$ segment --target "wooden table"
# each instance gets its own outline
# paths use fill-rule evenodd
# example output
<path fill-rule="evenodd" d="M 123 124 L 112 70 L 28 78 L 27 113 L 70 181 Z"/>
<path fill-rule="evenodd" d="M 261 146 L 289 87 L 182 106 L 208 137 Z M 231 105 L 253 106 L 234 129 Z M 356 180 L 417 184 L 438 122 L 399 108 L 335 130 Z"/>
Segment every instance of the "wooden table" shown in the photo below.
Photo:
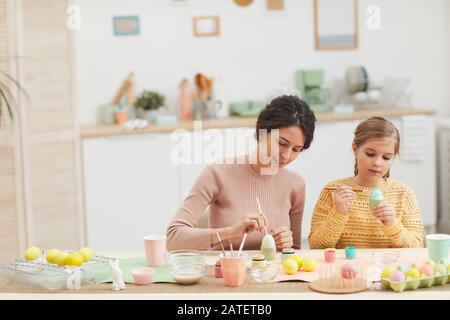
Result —
<path fill-rule="evenodd" d="M 0 293 L 0 299 L 112 299 L 166 299 L 170 300 L 179 299 L 219 299 L 223 300 L 256 299 L 265 299 L 269 300 L 286 299 L 290 300 L 295 299 L 313 300 L 320 299 L 341 299 L 345 300 L 350 299 L 432 299 L 450 299 L 450 284 L 443 286 L 434 286 L 429 289 L 420 289 L 413 291 L 406 291 L 399 293 L 383 290 L 371 290 L 361 293 L 346 295 L 329 295 L 317 293 L 312 291 L 300 292 L 257 292 L 232 292 L 210 293 L 187 293 L 183 286 L 179 286 L 179 292 L 165 293 L 133 293 L 133 287 L 129 286 L 127 290 L 119 293 L 112 292 L 107 294 L 101 293 L 73 293 L 69 292 L 59 293 Z M 426 249 L 391 249 L 401 251 L 401 259 L 421 262 L 427 260 L 427 253 Z M 130 257 L 143 256 L 143 252 L 104 252 L 105 255 L 118 258 L 126 258 Z M 300 255 L 304 257 L 311 256 L 309 257 L 321 258 L 323 254 L 323 250 L 300 250 Z M 218 252 L 204 252 L 206 262 L 209 265 L 214 265 Z M 358 257 L 367 256 L 371 257 L 374 250 L 358 250 Z M 343 256 L 343 250 L 337 250 L 338 256 Z M 246 252 L 250 255 L 255 253 L 254 251 Z"/>

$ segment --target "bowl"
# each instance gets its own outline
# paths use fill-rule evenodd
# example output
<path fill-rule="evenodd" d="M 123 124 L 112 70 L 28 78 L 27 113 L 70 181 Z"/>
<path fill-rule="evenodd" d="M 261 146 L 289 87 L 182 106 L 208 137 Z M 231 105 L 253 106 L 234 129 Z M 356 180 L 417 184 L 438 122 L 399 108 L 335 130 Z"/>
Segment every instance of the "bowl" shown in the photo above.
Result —
<path fill-rule="evenodd" d="M 154 273 L 154 272 L 153 268 L 147 267 L 143 267 L 145 268 L 141 268 L 133 269 L 131 273 L 134 280 L 137 285 L 146 285 L 152 282 L 152 277 Z"/>
<path fill-rule="evenodd" d="M 381 251 L 375 251 L 372 253 L 373 257 L 375 260 L 376 264 L 382 267 L 395 264 L 398 260 L 400 256 L 401 252 L 400 251 L 390 250 L 383 250 Z"/>
<path fill-rule="evenodd" d="M 165 257 L 167 264 L 169 268 L 169 272 L 176 282 L 180 284 L 194 284 L 201 280 L 206 274 L 207 266 L 205 262 L 201 253 L 196 251 L 182 250 L 174 250 L 176 251 L 167 252 Z"/>
<path fill-rule="evenodd" d="M 255 281 L 259 283 L 267 283 L 275 279 L 278 274 L 279 274 L 280 270 L 280 268 L 271 266 L 269 266 L 263 269 L 252 268 L 251 270 L 251 274 Z"/>

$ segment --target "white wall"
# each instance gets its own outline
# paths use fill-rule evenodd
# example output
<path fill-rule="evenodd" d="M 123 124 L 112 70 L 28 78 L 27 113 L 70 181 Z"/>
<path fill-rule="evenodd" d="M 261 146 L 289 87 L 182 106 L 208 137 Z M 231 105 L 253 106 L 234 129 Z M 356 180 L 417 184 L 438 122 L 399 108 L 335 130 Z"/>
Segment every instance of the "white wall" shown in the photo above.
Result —
<path fill-rule="evenodd" d="M 450 70 L 448 59 L 450 52 L 449 45 L 448 0 L 360 0 L 360 45 L 357 51 L 316 52 L 313 43 L 313 0 L 285 0 L 286 11 L 282 14 L 269 14 L 265 9 L 265 0 L 256 0 L 248 7 L 242 8 L 227 0 L 191 0 L 187 7 L 172 7 L 169 0 L 74 0 L 81 8 L 81 29 L 76 32 L 76 50 L 79 118 L 82 124 L 97 122 L 98 105 L 109 102 L 123 79 L 129 71 L 135 71 L 138 90 L 149 89 L 158 90 L 167 95 L 169 104 L 174 105 L 180 80 L 184 77 L 192 78 L 195 73 L 202 72 L 208 75 L 223 75 L 228 100 L 245 99 L 267 99 L 282 82 L 294 86 L 293 72 L 300 68 L 323 67 L 329 79 L 343 76 L 348 65 L 362 64 L 367 67 L 371 76 L 382 79 L 386 76 L 407 77 L 412 79 L 410 89 L 414 94 L 413 102 L 414 106 L 437 109 L 441 114 L 447 114 L 450 100 L 448 85 Z M 198 15 L 221 15 L 221 36 L 212 38 L 195 38 L 192 34 L 192 17 Z M 112 16 L 117 15 L 129 15 L 140 14 L 141 22 L 141 35 L 137 37 L 114 37 L 112 33 Z M 373 4 L 379 5 L 382 11 L 381 30 L 372 31 L 365 28 L 366 7 Z"/>

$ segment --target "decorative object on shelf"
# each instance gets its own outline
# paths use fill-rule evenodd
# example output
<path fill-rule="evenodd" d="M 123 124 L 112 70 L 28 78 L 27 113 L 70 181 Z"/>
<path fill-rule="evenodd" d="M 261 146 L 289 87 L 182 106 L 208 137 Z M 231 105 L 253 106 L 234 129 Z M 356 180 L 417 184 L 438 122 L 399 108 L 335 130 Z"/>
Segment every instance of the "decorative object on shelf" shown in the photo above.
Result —
<path fill-rule="evenodd" d="M 253 1 L 254 0 L 234 0 L 234 1 L 238 6 L 242 6 L 242 7 L 250 5 Z"/>
<path fill-rule="evenodd" d="M 316 50 L 339 50 L 358 49 L 358 0 L 344 0 L 340 1 L 330 0 L 314 0 L 314 25 L 315 35 L 314 37 Z"/>
<path fill-rule="evenodd" d="M 212 98 L 215 104 L 215 108 L 217 115 L 218 118 L 224 118 L 228 117 L 230 113 L 228 101 L 227 103 L 225 96 L 223 76 L 219 74 L 219 76 L 214 80 L 213 85 L 212 94 Z"/>
<path fill-rule="evenodd" d="M 272 11 L 279 11 L 284 10 L 284 0 L 267 0 L 267 10 Z"/>
<path fill-rule="evenodd" d="M 165 97 L 157 92 L 151 91 L 144 91 L 137 99 L 134 105 L 134 107 L 138 110 L 138 114 L 140 118 L 145 119 L 153 122 L 157 114 L 159 108 L 163 107 L 165 102 Z"/>
<path fill-rule="evenodd" d="M 193 120 L 212 119 L 217 117 L 216 110 L 216 102 L 212 100 L 212 92 L 213 78 L 209 78 L 199 72 L 195 77 L 195 82 L 197 91 L 194 97 L 194 105 L 192 118 Z"/>
<path fill-rule="evenodd" d="M 139 35 L 140 33 L 140 21 L 139 16 L 116 16 L 114 17 L 113 18 L 113 26 L 114 36 L 126 36 Z"/>
<path fill-rule="evenodd" d="M 220 17 L 218 16 L 198 16 L 193 18 L 193 30 L 194 36 L 198 37 L 205 36 L 219 36 L 220 34 Z"/>
<path fill-rule="evenodd" d="M 188 80 L 187 79 L 183 79 L 180 84 L 180 118 L 183 122 L 184 121 L 192 120 L 192 108 L 193 96 L 190 84 Z"/>
<path fill-rule="evenodd" d="M 244 117 L 250 117 L 257 116 L 264 107 L 264 102 L 262 101 L 239 101 L 237 102 L 232 102 L 230 105 L 230 114 L 233 115 Z"/>
<path fill-rule="evenodd" d="M 328 88 L 324 88 L 325 77 L 323 69 L 310 69 L 308 70 L 300 70 L 295 73 L 296 82 L 301 98 L 306 101 L 314 112 L 325 112 L 329 110 L 331 103 L 331 92 Z"/>

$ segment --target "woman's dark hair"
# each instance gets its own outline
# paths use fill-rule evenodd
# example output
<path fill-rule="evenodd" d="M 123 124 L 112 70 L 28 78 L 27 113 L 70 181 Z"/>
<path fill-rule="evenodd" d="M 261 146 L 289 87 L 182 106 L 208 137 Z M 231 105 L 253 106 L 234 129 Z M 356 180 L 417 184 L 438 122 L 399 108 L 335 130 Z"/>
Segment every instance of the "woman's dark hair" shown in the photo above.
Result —
<path fill-rule="evenodd" d="M 316 118 L 313 112 L 307 103 L 301 100 L 297 96 L 289 95 L 283 95 L 272 100 L 259 114 L 256 126 L 256 138 L 259 142 L 260 130 L 267 130 L 267 134 L 273 129 L 277 129 L 287 127 L 294 125 L 298 126 L 302 131 L 305 137 L 305 143 L 302 150 L 308 149 L 313 139 Z"/>

